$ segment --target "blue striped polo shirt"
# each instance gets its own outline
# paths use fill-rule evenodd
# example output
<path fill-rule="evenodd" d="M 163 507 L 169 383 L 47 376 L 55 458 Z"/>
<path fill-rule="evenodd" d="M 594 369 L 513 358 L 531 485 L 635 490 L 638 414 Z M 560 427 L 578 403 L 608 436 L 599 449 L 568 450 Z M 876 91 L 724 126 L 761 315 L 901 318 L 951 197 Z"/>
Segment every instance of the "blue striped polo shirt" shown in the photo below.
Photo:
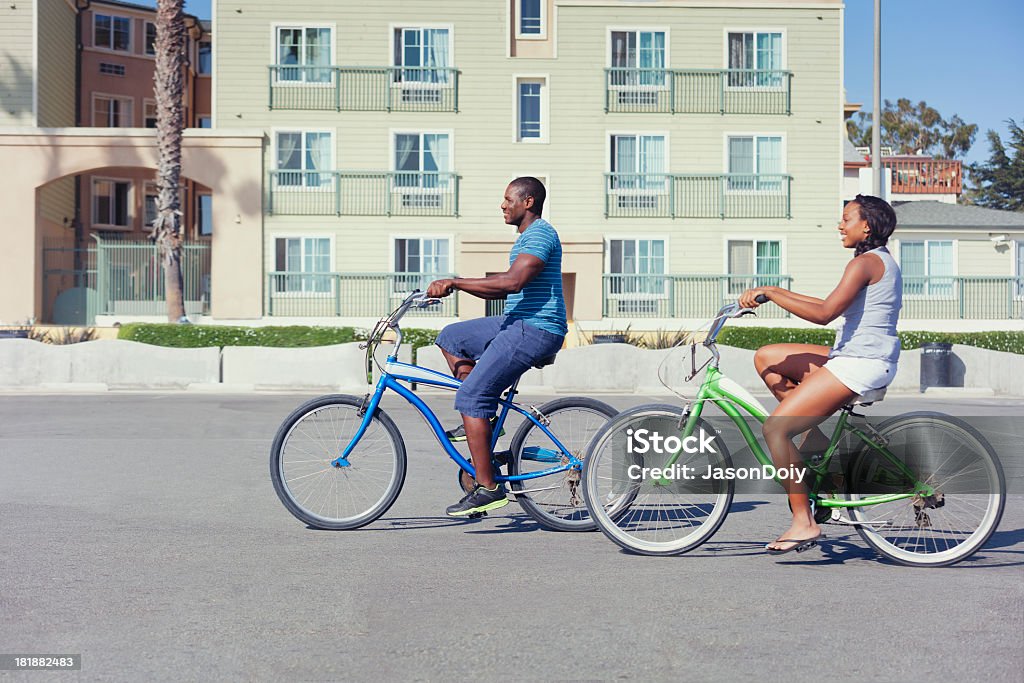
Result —
<path fill-rule="evenodd" d="M 520 234 L 510 252 L 509 261 L 510 266 L 520 254 L 529 254 L 542 260 L 545 265 L 543 270 L 520 291 L 507 297 L 504 310 L 506 316 L 519 319 L 536 327 L 556 335 L 563 336 L 567 333 L 566 311 L 562 287 L 562 249 L 557 232 L 546 220 L 538 218 Z"/>

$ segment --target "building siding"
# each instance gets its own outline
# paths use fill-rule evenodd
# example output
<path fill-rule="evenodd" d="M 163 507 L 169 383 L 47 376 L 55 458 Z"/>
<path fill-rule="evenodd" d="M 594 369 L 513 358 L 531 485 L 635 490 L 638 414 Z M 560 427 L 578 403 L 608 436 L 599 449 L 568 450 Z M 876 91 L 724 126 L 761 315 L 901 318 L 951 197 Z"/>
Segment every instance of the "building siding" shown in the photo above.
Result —
<path fill-rule="evenodd" d="M 36 0 L 38 4 L 38 33 L 37 37 L 39 48 L 38 65 L 39 75 L 38 98 L 38 127 L 67 127 L 75 125 L 75 32 L 76 14 L 65 0 Z"/>
<path fill-rule="evenodd" d="M 35 0 L 28 0 L 21 2 L 0 4 L 0 126 L 35 126 L 35 113 L 33 109 L 33 84 L 35 77 L 33 70 L 33 48 L 34 34 L 33 17 Z"/>

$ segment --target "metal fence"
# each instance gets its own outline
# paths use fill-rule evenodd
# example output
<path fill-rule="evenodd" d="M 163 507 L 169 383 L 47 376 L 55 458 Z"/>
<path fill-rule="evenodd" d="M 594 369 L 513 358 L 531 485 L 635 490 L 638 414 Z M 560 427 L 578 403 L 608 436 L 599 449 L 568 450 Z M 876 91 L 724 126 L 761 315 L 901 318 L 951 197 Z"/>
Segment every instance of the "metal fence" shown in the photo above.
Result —
<path fill-rule="evenodd" d="M 735 301 L 740 294 L 747 289 L 760 286 L 774 286 L 790 288 L 792 278 L 787 275 L 644 275 L 604 274 L 603 279 L 603 316 L 609 318 L 712 318 L 723 304 Z M 766 306 L 758 312 L 762 318 L 785 318 L 791 316 L 778 306 Z"/>
<path fill-rule="evenodd" d="M 909 319 L 1024 319 L 1024 277 L 972 276 L 933 277 L 903 277 L 903 307 L 900 317 Z"/>
<path fill-rule="evenodd" d="M 454 68 L 301 66 L 281 65 L 270 65 L 268 69 L 269 109 L 296 110 L 451 112 L 458 112 L 458 71 Z"/>
<path fill-rule="evenodd" d="M 389 172 L 385 171 L 308 171 L 274 170 L 270 172 L 269 194 L 267 204 L 268 213 L 280 215 L 433 216 L 459 216 L 459 176 L 455 173 Z"/>
<path fill-rule="evenodd" d="M 267 290 L 266 311 L 268 316 L 309 317 L 355 317 L 378 318 L 393 310 L 409 292 L 415 289 L 425 290 L 429 283 L 437 279 L 456 277 L 452 273 L 320 273 L 272 272 L 267 275 Z M 457 296 L 444 298 L 440 304 L 425 309 L 411 309 L 407 315 L 427 317 L 458 317 Z"/>
<path fill-rule="evenodd" d="M 775 174 L 661 174 L 606 173 L 605 178 L 605 216 L 610 217 L 715 218 L 791 218 L 791 176 Z"/>
<path fill-rule="evenodd" d="M 791 72 L 779 70 L 732 69 L 718 70 L 691 69 L 687 70 L 626 68 L 610 68 L 606 70 L 605 97 L 605 112 L 646 113 L 791 114 Z"/>

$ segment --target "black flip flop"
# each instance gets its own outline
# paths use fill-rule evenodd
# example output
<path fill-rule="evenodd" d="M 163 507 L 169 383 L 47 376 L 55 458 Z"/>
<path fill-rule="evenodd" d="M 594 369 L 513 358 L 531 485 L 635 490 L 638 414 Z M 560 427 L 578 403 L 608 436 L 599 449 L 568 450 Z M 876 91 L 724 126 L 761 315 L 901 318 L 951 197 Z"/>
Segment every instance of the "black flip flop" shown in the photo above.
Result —
<path fill-rule="evenodd" d="M 790 543 L 795 544 L 790 547 L 784 549 L 770 548 L 766 548 L 767 553 L 773 555 L 781 555 L 792 551 L 803 552 L 817 546 L 819 540 L 825 538 L 824 534 L 820 533 L 816 536 L 808 539 L 778 539 L 772 543 Z"/>

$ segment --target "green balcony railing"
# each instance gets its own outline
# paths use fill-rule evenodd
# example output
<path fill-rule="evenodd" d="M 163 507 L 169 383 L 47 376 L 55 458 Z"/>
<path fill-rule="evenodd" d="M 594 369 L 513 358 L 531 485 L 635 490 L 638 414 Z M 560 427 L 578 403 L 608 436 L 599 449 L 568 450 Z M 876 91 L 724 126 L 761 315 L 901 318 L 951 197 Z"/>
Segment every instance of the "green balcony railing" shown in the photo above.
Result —
<path fill-rule="evenodd" d="M 605 97 L 605 112 L 687 114 L 791 114 L 791 72 L 780 70 L 728 69 L 721 70 L 693 69 L 688 70 L 625 68 L 610 68 L 606 70 Z"/>
<path fill-rule="evenodd" d="M 305 66 L 270 65 L 268 71 L 269 109 L 294 110 L 458 112 L 458 70 L 454 68 Z"/>
<path fill-rule="evenodd" d="M 452 273 L 322 273 L 272 272 L 267 275 L 267 289 L 266 310 L 268 316 L 309 317 L 346 317 L 379 318 L 394 309 L 411 290 L 418 289 L 425 290 L 429 283 L 437 279 L 455 277 Z M 407 315 L 429 317 L 458 317 L 457 296 L 444 298 L 440 304 L 427 308 L 410 310 Z"/>
<path fill-rule="evenodd" d="M 96 249 L 96 267 L 97 313 L 103 315 L 165 315 L 167 311 L 165 293 L 164 272 L 158 246 L 152 242 L 99 240 Z M 187 315 L 210 313 L 211 260 L 210 245 L 206 243 L 183 244 L 181 266 L 183 278 L 184 307 Z"/>
<path fill-rule="evenodd" d="M 791 218 L 791 176 L 776 174 L 659 174 L 610 173 L 605 175 L 605 216 L 610 217 L 716 218 Z"/>
<path fill-rule="evenodd" d="M 270 170 L 269 195 L 267 199 L 267 213 L 281 215 L 425 216 L 459 216 L 459 176 L 455 173 L 430 173 L 374 171 L 300 171 Z"/>
<path fill-rule="evenodd" d="M 740 294 L 747 289 L 760 286 L 774 286 L 790 288 L 792 278 L 786 275 L 650 275 L 604 274 L 603 279 L 603 316 L 609 318 L 712 318 L 724 303 L 735 301 Z M 766 306 L 759 310 L 760 317 L 775 318 L 791 317 L 787 312 L 776 306 Z"/>
<path fill-rule="evenodd" d="M 900 317 L 909 319 L 1024 319 L 1024 277 L 972 276 L 951 276 L 913 277 L 903 276 L 903 306 Z"/>

